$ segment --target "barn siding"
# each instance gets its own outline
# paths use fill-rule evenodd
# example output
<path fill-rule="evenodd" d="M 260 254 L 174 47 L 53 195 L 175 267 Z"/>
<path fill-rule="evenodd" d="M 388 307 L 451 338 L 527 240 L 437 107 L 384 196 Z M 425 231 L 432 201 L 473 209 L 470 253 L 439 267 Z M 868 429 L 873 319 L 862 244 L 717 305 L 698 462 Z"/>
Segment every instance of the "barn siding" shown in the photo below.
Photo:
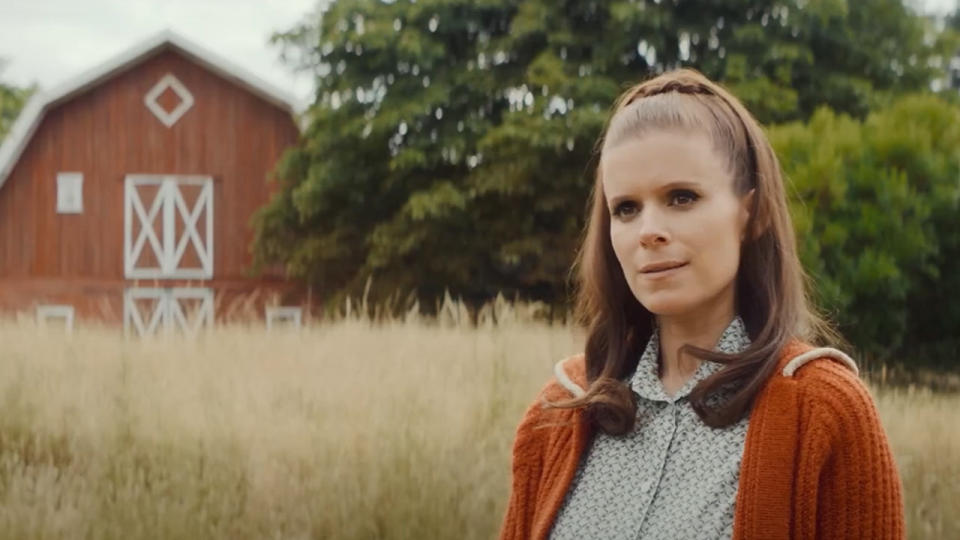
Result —
<path fill-rule="evenodd" d="M 207 284 L 237 293 L 260 286 L 289 291 L 292 286 L 277 279 L 277 274 L 253 281 L 244 274 L 252 259 L 248 251 L 253 235 L 248 223 L 253 212 L 267 201 L 273 188 L 266 180 L 284 149 L 296 143 L 298 132 L 289 113 L 209 71 L 178 53 L 168 49 L 48 111 L 0 192 L 0 309 L 31 309 L 39 301 L 77 304 L 78 314 L 96 312 L 92 305 L 106 303 L 122 311 L 122 289 L 131 284 L 123 275 L 124 179 L 127 174 L 194 174 L 214 177 L 214 279 Z M 169 129 L 144 106 L 143 96 L 167 73 L 173 73 L 194 96 L 194 106 Z M 83 172 L 83 214 L 56 213 L 56 173 L 62 171 Z M 173 285 L 162 280 L 158 286 Z"/>

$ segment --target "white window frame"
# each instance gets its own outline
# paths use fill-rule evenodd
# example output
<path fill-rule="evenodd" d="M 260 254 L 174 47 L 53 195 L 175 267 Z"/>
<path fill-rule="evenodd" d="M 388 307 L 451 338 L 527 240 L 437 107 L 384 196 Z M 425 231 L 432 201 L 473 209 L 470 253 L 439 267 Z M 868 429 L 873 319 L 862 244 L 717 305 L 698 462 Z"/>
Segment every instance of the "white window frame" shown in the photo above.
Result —
<path fill-rule="evenodd" d="M 60 318 L 64 319 L 65 327 L 68 333 L 72 333 L 75 312 L 74 307 L 69 305 L 44 304 L 36 306 L 36 318 L 38 325 L 45 326 L 48 319 Z"/>
<path fill-rule="evenodd" d="M 79 172 L 58 172 L 56 177 L 57 187 L 57 213 L 62 214 L 79 214 L 83 212 L 83 173 Z"/>
<path fill-rule="evenodd" d="M 265 312 L 266 326 L 267 330 L 272 330 L 274 322 L 286 321 L 290 321 L 293 327 L 299 329 L 302 325 L 302 308 L 293 306 L 275 306 L 265 308 Z"/>
<path fill-rule="evenodd" d="M 212 279 L 214 246 L 213 227 L 214 212 L 213 195 L 213 180 L 211 176 L 155 175 L 130 174 L 126 176 L 124 201 L 124 271 L 126 279 Z M 180 190 L 181 185 L 201 185 L 201 191 L 192 208 L 188 208 Z M 180 262 L 188 244 L 194 248 L 200 260 L 201 267 L 180 267 Z M 156 196 L 148 209 L 143 205 L 138 188 L 145 185 L 159 185 Z M 158 263 L 158 267 L 136 266 L 143 249 L 151 249 Z M 204 214 L 205 242 L 201 240 L 197 227 L 201 214 Z M 175 221 L 178 216 L 183 220 L 183 229 L 179 238 L 175 238 Z M 152 224 L 159 213 L 161 220 L 160 231 L 156 231 Z M 141 224 L 137 237 L 133 238 L 134 219 Z"/>
<path fill-rule="evenodd" d="M 161 333 L 168 334 L 176 330 L 192 336 L 197 334 L 202 328 L 212 326 L 214 317 L 213 303 L 213 292 L 212 288 L 196 287 L 179 287 L 169 288 L 147 287 L 129 287 L 124 292 L 124 333 L 130 335 L 133 331 L 138 336 L 150 335 Z M 201 299 L 200 310 L 194 321 L 188 321 L 180 302 L 184 299 Z M 147 315 L 147 321 L 143 320 L 135 302 L 141 299 L 153 299 L 158 300 L 151 313 Z"/>

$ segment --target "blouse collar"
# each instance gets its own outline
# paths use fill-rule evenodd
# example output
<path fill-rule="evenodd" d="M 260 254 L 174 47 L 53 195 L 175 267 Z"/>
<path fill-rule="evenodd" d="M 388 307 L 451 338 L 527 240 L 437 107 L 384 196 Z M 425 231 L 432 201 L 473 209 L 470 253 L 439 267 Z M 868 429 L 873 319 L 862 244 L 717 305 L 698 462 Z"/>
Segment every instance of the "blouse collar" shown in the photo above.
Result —
<path fill-rule="evenodd" d="M 723 368 L 723 364 L 703 360 L 694 375 L 671 397 L 667 396 L 661 380 L 658 376 L 659 330 L 655 327 L 653 332 L 639 361 L 636 370 L 630 379 L 630 385 L 633 391 L 641 397 L 650 400 L 672 403 L 686 397 L 699 382 Z M 729 354 L 737 353 L 746 349 L 751 343 L 742 319 L 738 314 L 723 332 L 714 350 Z"/>

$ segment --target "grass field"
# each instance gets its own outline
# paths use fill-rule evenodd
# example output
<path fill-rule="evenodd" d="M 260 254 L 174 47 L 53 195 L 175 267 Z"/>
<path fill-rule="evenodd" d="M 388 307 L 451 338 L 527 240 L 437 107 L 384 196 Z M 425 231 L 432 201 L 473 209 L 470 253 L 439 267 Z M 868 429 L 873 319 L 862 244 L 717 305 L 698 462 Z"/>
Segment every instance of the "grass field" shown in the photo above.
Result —
<path fill-rule="evenodd" d="M 26 323 L 0 322 L 0 404 L 0 535 L 6 538 L 331 538 L 488 539 L 496 536 L 508 492 L 510 452 L 515 425 L 558 359 L 579 350 L 580 337 L 568 327 L 536 324 L 516 315 L 479 328 L 412 320 L 376 326 L 352 319 L 298 331 L 266 332 L 256 325 L 216 329 L 193 339 L 124 340 L 115 330 L 84 327 L 68 335 Z M 937 395 L 922 390 L 872 387 L 904 480 L 910 538 L 960 538 L 960 395 Z"/>

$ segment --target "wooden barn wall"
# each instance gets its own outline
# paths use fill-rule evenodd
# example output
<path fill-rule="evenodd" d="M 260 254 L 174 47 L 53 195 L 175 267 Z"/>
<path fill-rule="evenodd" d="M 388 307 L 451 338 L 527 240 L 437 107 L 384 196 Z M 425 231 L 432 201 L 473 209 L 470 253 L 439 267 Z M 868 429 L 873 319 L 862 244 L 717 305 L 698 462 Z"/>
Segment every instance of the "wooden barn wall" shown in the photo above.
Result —
<path fill-rule="evenodd" d="M 129 173 L 211 175 L 214 180 L 214 283 L 256 285 L 246 279 L 252 233 L 248 222 L 255 210 L 267 201 L 273 188 L 266 180 L 279 156 L 297 140 L 297 130 L 288 113 L 185 58 L 169 50 L 48 111 L 0 192 L 0 308 L 25 308 L 23 296 L 49 296 L 39 301 L 89 304 L 103 301 L 99 298 L 73 298 L 80 296 L 101 296 L 106 289 L 119 305 L 115 292 L 130 283 L 124 280 L 124 177 Z M 171 128 L 164 125 L 144 105 L 144 95 L 167 73 L 173 73 L 194 96 L 194 104 Z M 56 209 L 56 174 L 62 171 L 83 172 L 83 214 L 57 214 Z M 261 281 L 285 289 L 289 287 L 269 278 Z"/>

